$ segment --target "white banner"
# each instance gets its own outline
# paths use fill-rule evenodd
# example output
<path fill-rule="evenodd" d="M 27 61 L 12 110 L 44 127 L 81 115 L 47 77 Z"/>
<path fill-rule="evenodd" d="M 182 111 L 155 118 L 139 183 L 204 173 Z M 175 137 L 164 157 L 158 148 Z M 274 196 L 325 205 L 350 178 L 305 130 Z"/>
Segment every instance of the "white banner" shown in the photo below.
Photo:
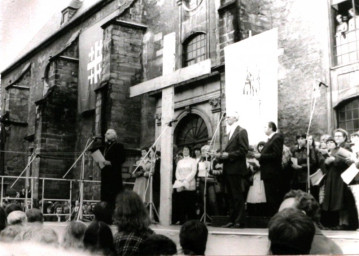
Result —
<path fill-rule="evenodd" d="M 225 86 L 226 108 L 227 113 L 235 111 L 238 112 L 240 117 L 239 122 L 241 126 L 247 129 L 250 144 L 253 145 L 267 138 L 264 133 L 264 123 L 270 121 L 274 121 L 277 125 L 278 113 L 278 85 L 277 81 L 278 61 L 278 32 L 276 28 L 271 30 L 230 45 L 225 48 Z"/>

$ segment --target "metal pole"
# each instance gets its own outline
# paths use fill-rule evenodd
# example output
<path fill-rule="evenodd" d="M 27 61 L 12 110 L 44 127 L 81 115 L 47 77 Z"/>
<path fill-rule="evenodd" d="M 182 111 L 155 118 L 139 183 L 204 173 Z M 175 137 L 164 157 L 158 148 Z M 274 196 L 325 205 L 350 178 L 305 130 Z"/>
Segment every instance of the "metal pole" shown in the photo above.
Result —
<path fill-rule="evenodd" d="M 36 158 L 36 154 L 37 155 L 35 152 L 34 150 L 34 152 L 31 156 L 31 157 L 30 156 L 31 161 L 30 160 L 24 169 L 17 178 L 11 186 L 10 188 L 14 188 L 13 187 L 19 179 L 31 164 Z M 31 158 L 32 157 L 32 160 Z"/>
<path fill-rule="evenodd" d="M 91 143 L 86 146 L 84 150 L 80 155 L 75 161 L 73 164 L 67 171 L 63 176 L 64 179 L 67 175 L 76 164 L 87 151 L 91 146 L 94 143 L 95 139 L 92 139 Z"/>
<path fill-rule="evenodd" d="M 0 205 L 3 206 L 3 191 L 4 177 L 1 177 L 1 201 Z"/>

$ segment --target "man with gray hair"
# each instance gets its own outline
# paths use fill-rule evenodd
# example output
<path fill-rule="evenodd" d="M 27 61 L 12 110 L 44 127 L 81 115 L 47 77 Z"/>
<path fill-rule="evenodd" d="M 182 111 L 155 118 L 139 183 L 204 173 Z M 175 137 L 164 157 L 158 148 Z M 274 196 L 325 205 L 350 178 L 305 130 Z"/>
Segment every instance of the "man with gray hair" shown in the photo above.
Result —
<path fill-rule="evenodd" d="M 122 165 L 125 161 L 126 157 L 124 148 L 122 144 L 117 141 L 117 132 L 113 129 L 108 129 L 105 134 L 105 145 L 102 150 L 105 160 L 102 164 L 104 166 L 101 171 L 101 201 L 107 202 L 110 209 L 113 210 L 115 206 L 115 201 L 117 194 L 123 190 L 122 173 Z"/>
<path fill-rule="evenodd" d="M 223 172 L 226 188 L 228 189 L 230 200 L 230 222 L 222 227 L 226 227 L 243 228 L 245 224 L 245 200 L 247 192 L 248 192 L 249 184 L 248 178 L 250 174 L 246 164 L 246 157 L 249 147 L 247 130 L 239 126 L 238 122 L 239 116 L 237 112 L 228 112 L 226 119 L 228 126 L 228 142 L 223 152 L 214 154 L 220 162 L 223 162 Z"/>

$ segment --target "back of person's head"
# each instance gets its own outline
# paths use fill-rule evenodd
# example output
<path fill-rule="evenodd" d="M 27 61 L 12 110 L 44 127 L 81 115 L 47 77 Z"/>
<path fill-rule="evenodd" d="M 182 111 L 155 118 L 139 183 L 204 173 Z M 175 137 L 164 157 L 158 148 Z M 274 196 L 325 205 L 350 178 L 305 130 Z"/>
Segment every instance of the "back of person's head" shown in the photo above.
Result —
<path fill-rule="evenodd" d="M 311 246 L 315 232 L 315 228 L 312 220 L 301 211 L 292 208 L 288 208 L 283 210 L 272 217 L 270 221 L 268 226 L 269 232 L 268 237 L 271 243 L 270 248 L 272 254 L 277 255 L 288 255 L 309 254 Z"/>
<path fill-rule="evenodd" d="M 114 244 L 112 232 L 108 225 L 105 223 L 101 221 L 93 221 L 87 228 L 85 232 L 83 241 L 84 243 L 85 248 L 91 251 L 92 252 L 99 252 L 104 254 L 105 255 L 112 255 L 114 252 Z"/>
<path fill-rule="evenodd" d="M 7 223 L 10 225 L 21 224 L 25 223 L 26 219 L 26 214 L 22 211 L 12 211 L 7 217 Z"/>
<path fill-rule="evenodd" d="M 180 244 L 182 248 L 184 254 L 189 255 L 204 255 L 206 248 L 207 241 L 208 235 L 208 231 L 207 227 L 203 223 L 198 220 L 189 220 L 182 225 L 179 236 L 180 238 Z"/>
<path fill-rule="evenodd" d="M 42 223 L 43 221 L 43 216 L 42 212 L 38 209 L 37 208 L 33 208 L 26 211 L 27 222 L 31 223 L 34 222 L 38 222 Z"/>
<path fill-rule="evenodd" d="M 86 226 L 83 222 L 77 221 L 71 221 L 67 226 L 63 239 L 62 246 L 66 248 L 75 248 L 79 249 L 84 247 L 83 242 L 84 235 L 87 227 Z"/>
<path fill-rule="evenodd" d="M 25 226 L 15 238 L 14 241 L 29 241 L 46 244 L 49 244 L 57 246 L 59 243 L 59 239 L 57 234 L 54 229 L 47 227 L 42 226 L 44 225 L 35 224 L 32 224 Z"/>
<path fill-rule="evenodd" d="M 6 216 L 8 216 L 11 212 L 16 211 L 22 211 L 22 207 L 18 204 L 14 203 L 11 203 L 7 205 L 5 209 Z"/>
<path fill-rule="evenodd" d="M 6 227 L 7 219 L 5 211 L 3 207 L 0 207 L 0 231 L 1 231 Z"/>
<path fill-rule="evenodd" d="M 44 244 L 38 243 L 31 241 L 26 241 L 19 243 L 0 243 L 0 255 L 3 256 L 45 256 L 51 255 L 82 256 L 89 256 L 88 253 L 77 250 L 71 250 L 58 247 Z"/>
<path fill-rule="evenodd" d="M 169 238 L 163 235 L 157 234 L 153 234 L 149 236 L 148 235 L 147 239 L 142 242 L 139 247 L 138 255 L 144 256 L 149 255 L 153 256 L 168 255 L 173 255 L 177 254 L 176 244 Z"/>
<path fill-rule="evenodd" d="M 118 194 L 116 201 L 116 206 L 113 217 L 115 226 L 117 225 L 119 231 L 124 232 L 138 232 L 136 233 L 142 232 L 148 230 L 150 224 L 150 220 L 146 209 L 143 202 L 137 193 L 127 190 L 125 190 Z"/>
<path fill-rule="evenodd" d="M 94 208 L 94 210 L 93 212 L 95 216 L 95 220 L 100 221 L 102 221 L 109 225 L 113 224 L 112 223 L 112 212 L 107 202 L 102 201 L 102 202 L 97 203 Z"/>
<path fill-rule="evenodd" d="M 1 231 L 0 236 L 0 240 L 6 242 L 12 242 L 17 235 L 22 231 L 24 227 L 21 225 L 10 225 L 6 227 L 5 228 L 5 229 Z"/>
<path fill-rule="evenodd" d="M 282 210 L 286 208 L 296 208 L 296 209 L 304 211 L 308 217 L 310 217 L 314 222 L 319 223 L 320 221 L 321 216 L 320 211 L 320 205 L 312 195 L 301 190 L 290 190 L 284 197 L 284 199 L 279 209 L 280 210 Z M 294 199 L 293 203 L 290 203 L 291 199 Z"/>

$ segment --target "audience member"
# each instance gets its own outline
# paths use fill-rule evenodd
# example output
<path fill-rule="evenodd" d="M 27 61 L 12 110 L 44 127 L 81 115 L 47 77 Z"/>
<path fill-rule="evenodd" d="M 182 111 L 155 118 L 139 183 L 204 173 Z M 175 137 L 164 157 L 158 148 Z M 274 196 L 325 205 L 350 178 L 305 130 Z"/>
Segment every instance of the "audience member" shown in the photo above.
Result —
<path fill-rule="evenodd" d="M 271 219 L 269 223 L 269 232 L 268 237 L 271 243 L 270 248 L 271 253 L 277 255 L 288 255 L 309 254 L 311 246 L 315 232 L 315 228 L 312 220 L 306 215 L 302 212 L 296 209 L 289 208 L 281 211 L 274 215 Z"/>
<path fill-rule="evenodd" d="M 148 214 L 142 201 L 138 194 L 132 191 L 125 190 L 117 196 L 116 205 L 113 218 L 114 220 L 114 224 L 117 226 L 118 230 L 114 237 L 114 243 L 116 252 L 118 256 L 126 255 L 127 256 L 135 255 L 138 253 L 138 249 L 141 243 L 150 235 L 154 233 L 149 227 L 150 221 Z"/>
<path fill-rule="evenodd" d="M 18 233 L 14 239 L 14 241 L 29 241 L 47 244 L 57 246 L 59 242 L 58 236 L 57 234 L 53 229 L 48 227 L 44 227 L 43 225 L 27 225 Z"/>
<path fill-rule="evenodd" d="M 152 234 L 154 235 L 151 235 L 145 240 L 140 244 L 139 248 L 138 255 L 144 255 L 142 256 L 149 255 L 153 256 L 168 255 L 173 255 L 177 254 L 177 250 L 176 245 L 171 239 L 163 235 L 156 234 Z"/>
<path fill-rule="evenodd" d="M 22 211 L 22 209 L 20 205 L 16 203 L 11 203 L 7 205 L 5 209 L 6 216 L 7 216 L 13 211 Z"/>
<path fill-rule="evenodd" d="M 0 233 L 6 226 L 7 220 L 5 211 L 3 207 L 0 207 Z"/>
<path fill-rule="evenodd" d="M 110 256 L 115 255 L 114 242 L 112 232 L 108 225 L 105 223 L 101 221 L 93 221 L 87 228 L 85 232 L 83 241 L 84 243 L 85 248 L 94 253 L 100 253 L 101 255 Z"/>
<path fill-rule="evenodd" d="M 59 255 L 74 256 L 89 256 L 89 254 L 85 252 L 76 251 L 70 250 L 66 250 L 62 248 L 52 246 L 28 241 L 29 242 L 13 243 L 0 243 L 0 255 L 3 256 L 43 256 L 56 255 L 61 256 Z"/>
<path fill-rule="evenodd" d="M 0 236 L 0 241 L 7 242 L 12 242 L 17 235 L 23 230 L 23 226 L 21 225 L 10 225 L 6 227 L 5 228 L 5 229 L 1 231 Z"/>
<path fill-rule="evenodd" d="M 208 231 L 207 227 L 203 223 L 198 220 L 190 220 L 183 224 L 180 230 L 180 235 L 179 233 L 180 241 L 180 246 L 181 244 L 183 254 L 188 255 L 204 255 L 205 253 L 208 235 Z"/>
<path fill-rule="evenodd" d="M 26 221 L 26 214 L 22 211 L 12 211 L 7 217 L 7 222 L 9 225 L 24 224 Z"/>
<path fill-rule="evenodd" d="M 63 247 L 66 248 L 80 249 L 84 248 L 83 240 L 86 229 L 86 225 L 82 222 L 78 221 L 71 221 L 67 226 L 63 239 L 62 244 Z"/>
<path fill-rule="evenodd" d="M 304 211 L 308 217 L 310 217 L 314 223 L 315 227 L 315 235 L 311 247 L 310 254 L 343 254 L 343 253 L 339 246 L 331 239 L 325 236 L 319 228 L 321 226 L 319 222 L 320 220 L 320 208 L 319 204 L 312 195 L 304 192 L 300 190 L 292 190 L 286 194 L 282 203 L 279 209 L 281 211 L 288 208 L 292 208 Z"/>
<path fill-rule="evenodd" d="M 38 209 L 37 208 L 33 208 L 26 211 L 27 222 L 30 223 L 36 222 L 43 223 L 43 216 L 42 212 Z"/>
<path fill-rule="evenodd" d="M 98 221 L 102 221 L 106 223 L 107 225 L 111 225 L 112 223 L 112 212 L 110 207 L 109 207 L 107 202 L 103 201 L 98 203 L 94 206 L 93 213 L 95 216 L 95 220 Z"/>

